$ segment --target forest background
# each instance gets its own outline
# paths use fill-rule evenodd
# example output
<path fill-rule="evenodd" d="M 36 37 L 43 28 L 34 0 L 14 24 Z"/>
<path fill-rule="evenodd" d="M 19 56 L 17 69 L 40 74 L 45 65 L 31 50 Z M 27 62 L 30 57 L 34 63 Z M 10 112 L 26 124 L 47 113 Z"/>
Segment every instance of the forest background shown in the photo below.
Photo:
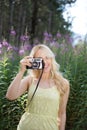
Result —
<path fill-rule="evenodd" d="M 30 51 L 33 46 L 40 43 L 48 45 L 53 51 L 55 54 L 57 62 L 61 65 L 60 69 L 63 73 L 65 77 L 69 79 L 70 83 L 70 92 L 69 101 L 67 107 L 67 115 L 66 130 L 86 130 L 87 128 L 87 36 L 85 36 L 84 40 L 79 40 L 77 45 L 73 46 L 74 39 L 73 38 L 73 33 L 70 29 L 72 25 L 72 20 L 71 22 L 69 17 L 67 21 L 63 18 L 63 13 L 65 10 L 66 5 L 70 5 L 70 6 L 76 2 L 76 0 L 25 0 L 0 0 L 0 109 L 1 107 L 0 114 L 0 129 L 3 130 L 16 130 L 16 128 L 21 116 L 23 113 L 26 100 L 27 94 L 25 94 L 18 99 L 14 101 L 8 101 L 5 97 L 6 92 L 9 85 L 12 80 L 17 73 L 19 68 L 19 63 L 20 59 L 26 55 L 28 55 Z"/>

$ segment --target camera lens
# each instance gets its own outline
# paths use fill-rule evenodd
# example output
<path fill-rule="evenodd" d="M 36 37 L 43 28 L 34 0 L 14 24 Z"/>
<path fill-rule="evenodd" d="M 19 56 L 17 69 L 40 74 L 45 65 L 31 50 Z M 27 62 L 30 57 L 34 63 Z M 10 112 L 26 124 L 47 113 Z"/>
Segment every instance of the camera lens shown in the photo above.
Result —
<path fill-rule="evenodd" d="M 37 66 L 38 65 L 37 62 L 33 62 L 33 66 Z"/>

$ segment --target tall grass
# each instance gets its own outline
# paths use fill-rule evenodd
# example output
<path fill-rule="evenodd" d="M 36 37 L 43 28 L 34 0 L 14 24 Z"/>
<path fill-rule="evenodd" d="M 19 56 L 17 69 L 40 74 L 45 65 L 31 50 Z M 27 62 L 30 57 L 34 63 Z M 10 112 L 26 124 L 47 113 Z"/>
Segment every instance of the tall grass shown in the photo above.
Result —
<path fill-rule="evenodd" d="M 60 69 L 63 73 L 63 74 L 70 82 L 70 94 L 68 103 L 67 108 L 67 115 L 66 130 L 86 130 L 87 128 L 87 43 L 84 43 L 80 48 L 80 45 L 79 44 L 77 48 L 72 46 L 70 39 L 68 38 L 69 41 L 66 40 L 64 36 L 64 38 L 61 38 L 61 35 L 57 35 L 57 36 L 59 39 L 54 40 L 52 37 L 47 34 L 46 35 L 44 40 L 44 44 L 47 44 L 52 49 L 55 54 L 57 62 L 60 64 Z M 6 53 L 6 50 L 8 46 L 4 46 L 3 44 L 3 48 L 0 49 L 3 50 L 3 55 L 1 52 L 0 63 L 0 109 L 0 130 L 16 130 L 16 128 L 21 116 L 24 111 L 24 107 L 27 94 L 26 94 L 22 96 L 18 99 L 14 101 L 8 101 L 5 97 L 6 92 L 9 85 L 15 76 L 18 71 L 19 67 L 19 63 L 20 59 L 21 58 L 25 55 L 27 55 L 30 50 L 30 46 L 29 45 L 21 48 L 15 53 L 14 49 L 10 48 L 12 49 L 10 51 Z M 26 52 L 26 50 L 27 46 L 29 51 Z M 21 57 L 19 56 L 20 54 L 21 56 Z"/>
<path fill-rule="evenodd" d="M 67 129 L 76 130 L 86 130 L 87 128 L 87 58 L 86 60 L 87 56 L 87 45 L 84 45 L 80 51 L 78 55 L 77 54 L 72 57 L 72 61 L 70 62 L 69 63 L 71 67 L 70 70 L 71 76 L 70 80 L 71 88 L 70 96 L 68 104 L 67 117 L 68 115 L 67 119 L 68 117 L 67 124 Z M 68 78 L 70 77 L 69 75 Z"/>
<path fill-rule="evenodd" d="M 11 101 L 7 100 L 5 96 L 6 94 L 7 89 L 9 85 L 15 76 L 19 68 L 19 59 L 17 59 L 14 61 L 10 60 L 6 57 L 2 57 L 4 58 L 0 61 L 0 109 L 1 107 L 0 112 L 0 129 L 3 130 L 13 130 L 15 128 L 16 130 L 16 127 L 19 121 L 21 115 L 24 111 L 24 99 L 27 97 L 25 97 L 26 95 L 23 96 L 17 100 L 13 101 Z"/>

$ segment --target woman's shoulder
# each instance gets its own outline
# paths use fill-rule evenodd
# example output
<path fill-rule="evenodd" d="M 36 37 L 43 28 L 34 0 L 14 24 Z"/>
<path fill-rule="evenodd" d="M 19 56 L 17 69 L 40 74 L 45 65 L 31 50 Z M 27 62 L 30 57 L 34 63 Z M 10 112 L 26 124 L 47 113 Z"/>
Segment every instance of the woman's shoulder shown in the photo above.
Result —
<path fill-rule="evenodd" d="M 69 80 L 65 78 L 64 79 L 64 83 L 65 81 L 66 85 L 69 85 Z"/>
<path fill-rule="evenodd" d="M 63 76 L 62 72 L 60 75 L 60 76 L 62 80 L 62 81 L 65 85 L 65 86 L 69 87 L 69 80 Z"/>
<path fill-rule="evenodd" d="M 32 84 L 33 76 L 28 75 L 24 77 L 24 79 L 30 86 L 31 82 Z"/>
<path fill-rule="evenodd" d="M 66 90 L 70 88 L 70 84 L 68 79 L 64 78 L 63 77 L 63 81 L 65 88 L 66 86 Z"/>
<path fill-rule="evenodd" d="M 64 78 L 64 83 L 66 87 L 66 90 L 69 90 L 70 88 L 70 84 L 68 79 Z"/>

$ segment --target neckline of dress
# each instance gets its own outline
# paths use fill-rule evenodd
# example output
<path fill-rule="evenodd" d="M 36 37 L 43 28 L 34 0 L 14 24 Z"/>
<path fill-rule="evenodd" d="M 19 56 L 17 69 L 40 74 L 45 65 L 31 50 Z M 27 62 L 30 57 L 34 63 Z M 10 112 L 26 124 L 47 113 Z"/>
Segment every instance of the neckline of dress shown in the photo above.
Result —
<path fill-rule="evenodd" d="M 55 88 L 57 88 L 55 86 L 46 88 L 43 88 L 38 86 L 39 89 L 48 90 Z"/>
<path fill-rule="evenodd" d="M 50 89 L 56 88 L 55 84 L 52 87 L 46 87 L 46 88 L 41 87 L 38 85 L 38 88 L 40 88 L 40 89 L 49 90 Z M 34 82 L 36 80 L 37 81 L 38 79 L 35 79 L 33 80 L 33 85 L 35 85 Z M 50 79 L 51 81 L 52 79 Z M 43 81 L 43 82 L 45 82 Z M 49 83 L 50 84 L 50 83 Z M 49 86 L 50 86 L 50 85 Z"/>
<path fill-rule="evenodd" d="M 50 90 L 56 88 L 55 84 L 54 86 L 45 88 L 38 86 L 37 90 L 38 89 L 47 90 Z M 35 89 L 36 88 L 35 84 L 32 84 L 30 88 L 34 88 Z"/>

